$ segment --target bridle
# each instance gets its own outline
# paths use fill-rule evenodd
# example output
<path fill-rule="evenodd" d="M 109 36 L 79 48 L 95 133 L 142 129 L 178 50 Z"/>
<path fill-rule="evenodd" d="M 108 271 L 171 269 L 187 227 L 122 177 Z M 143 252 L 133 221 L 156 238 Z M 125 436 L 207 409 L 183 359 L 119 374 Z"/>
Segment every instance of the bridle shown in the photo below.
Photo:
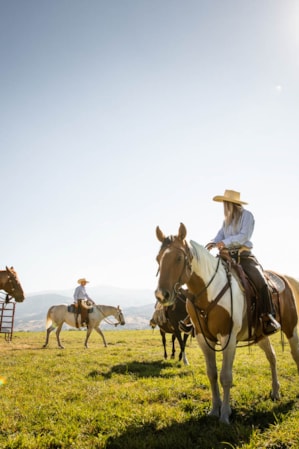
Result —
<path fill-rule="evenodd" d="M 184 263 L 182 269 L 182 271 L 177 282 L 175 283 L 173 288 L 173 292 L 177 295 L 179 294 L 179 290 L 183 284 L 187 283 L 185 282 L 181 282 L 185 274 L 189 280 L 192 274 L 192 265 L 193 255 L 190 247 L 186 244 L 186 246 L 188 250 L 186 253 L 185 248 L 178 247 L 174 245 L 173 244 L 172 248 L 183 253 L 184 257 Z M 168 238 L 164 240 L 168 240 L 167 241 L 165 246 L 164 241 L 161 248 L 164 249 L 163 253 L 171 246 L 173 242 L 173 238 Z M 160 263 L 157 271 L 156 275 L 157 277 L 160 271 Z M 188 274 L 188 269 L 190 272 L 189 276 Z"/>
<path fill-rule="evenodd" d="M 117 323 L 112 321 L 107 317 L 110 315 L 105 315 L 101 306 L 99 305 L 97 305 L 98 310 L 104 315 L 103 321 L 104 321 L 108 324 L 116 327 L 117 326 L 123 323 L 121 322 L 124 321 L 124 317 L 122 312 L 119 308 L 118 311 L 118 317 L 114 319 L 117 319 Z"/>
<path fill-rule="evenodd" d="M 177 295 L 179 292 L 180 287 L 183 285 L 182 280 L 184 273 L 189 280 L 192 275 L 192 262 L 193 256 L 189 247 L 187 246 L 189 250 L 187 255 L 184 250 L 182 248 L 174 247 L 177 250 L 183 252 L 184 256 L 184 263 L 181 274 L 178 281 L 174 286 L 174 291 Z M 188 277 L 188 271 L 190 271 L 190 275 Z"/>
<path fill-rule="evenodd" d="M 202 321 L 203 320 L 207 328 L 208 315 L 211 310 L 215 307 L 223 295 L 229 288 L 230 294 L 231 309 L 233 312 L 233 303 L 231 283 L 230 273 L 227 271 L 227 282 L 218 294 L 210 303 L 207 310 L 203 310 L 196 305 L 192 299 L 191 302 L 193 305 L 196 316 L 204 339 L 209 348 L 216 352 L 221 352 L 226 349 L 229 343 L 233 324 L 231 319 L 229 336 L 227 341 L 224 347 L 219 350 L 215 348 L 210 344 L 203 328 Z M 182 285 L 182 278 L 189 268 L 190 272 L 189 280 L 192 275 L 192 264 L 193 256 L 191 248 L 187 245 L 184 249 L 179 247 L 174 246 L 174 249 L 178 250 L 183 252 L 184 256 L 184 263 L 181 274 L 178 281 L 175 284 L 173 290 L 177 296 L 179 292 L 179 289 Z M 198 298 L 206 291 L 216 277 L 221 261 L 221 257 L 218 257 L 217 265 L 213 274 L 211 278 L 208 282 L 204 287 L 196 296 Z M 165 249 L 169 248 L 172 242 L 170 241 L 167 245 Z M 186 247 L 188 248 L 188 252 L 185 251 Z M 160 270 L 159 266 L 157 273 L 158 274 Z"/>

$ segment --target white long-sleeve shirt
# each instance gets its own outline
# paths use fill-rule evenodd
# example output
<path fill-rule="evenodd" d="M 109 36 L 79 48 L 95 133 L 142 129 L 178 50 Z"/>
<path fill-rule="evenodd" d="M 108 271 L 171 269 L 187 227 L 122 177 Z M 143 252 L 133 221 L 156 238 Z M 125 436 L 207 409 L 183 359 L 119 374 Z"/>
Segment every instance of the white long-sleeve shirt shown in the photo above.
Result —
<path fill-rule="evenodd" d="M 80 285 L 75 289 L 73 297 L 74 298 L 74 302 L 77 303 L 78 300 L 91 300 L 91 299 L 88 295 L 84 286 L 82 285 Z"/>
<path fill-rule="evenodd" d="M 232 224 L 225 228 L 224 222 L 222 228 L 218 232 L 216 236 L 211 242 L 217 243 L 222 241 L 226 247 L 231 248 L 237 247 L 243 245 L 251 249 L 253 245 L 250 239 L 253 233 L 255 221 L 253 215 L 250 211 L 244 209 L 243 211 L 236 229 L 234 230 Z"/>

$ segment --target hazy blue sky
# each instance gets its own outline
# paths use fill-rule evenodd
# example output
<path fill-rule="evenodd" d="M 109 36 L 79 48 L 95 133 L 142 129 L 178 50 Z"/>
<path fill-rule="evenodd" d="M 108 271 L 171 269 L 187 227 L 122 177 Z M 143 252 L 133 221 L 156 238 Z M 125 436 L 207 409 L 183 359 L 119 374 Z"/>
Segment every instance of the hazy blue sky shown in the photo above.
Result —
<path fill-rule="evenodd" d="M 299 44 L 299 2 L 294 0 L 48 0 L 0 0 L 0 67 L 1 223 L 0 266 L 14 265 L 26 292 L 74 288 L 79 277 L 89 278 L 92 286 L 104 284 L 119 287 L 155 289 L 157 267 L 155 259 L 160 245 L 155 236 L 156 224 L 167 234 L 175 234 L 181 221 L 187 226 L 189 238 L 204 244 L 217 233 L 223 218 L 223 205 L 212 201 L 212 197 L 230 189 L 238 190 L 255 216 L 254 252 L 265 267 L 298 277 L 299 187 L 298 165 Z"/>

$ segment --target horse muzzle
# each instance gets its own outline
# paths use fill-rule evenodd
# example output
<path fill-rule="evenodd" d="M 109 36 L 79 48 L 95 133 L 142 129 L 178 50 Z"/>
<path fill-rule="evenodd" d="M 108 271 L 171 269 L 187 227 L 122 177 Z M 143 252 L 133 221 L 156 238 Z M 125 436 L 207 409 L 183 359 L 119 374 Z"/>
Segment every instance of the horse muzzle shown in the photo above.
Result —
<path fill-rule="evenodd" d="M 25 300 L 25 296 L 22 294 L 17 295 L 17 293 L 14 297 L 15 301 L 21 303 L 19 302 L 23 302 Z"/>
<path fill-rule="evenodd" d="M 168 306 L 173 304 L 175 300 L 175 297 L 174 292 L 170 292 L 170 291 L 165 289 L 157 288 L 155 292 L 155 296 L 158 301 L 164 306 Z"/>

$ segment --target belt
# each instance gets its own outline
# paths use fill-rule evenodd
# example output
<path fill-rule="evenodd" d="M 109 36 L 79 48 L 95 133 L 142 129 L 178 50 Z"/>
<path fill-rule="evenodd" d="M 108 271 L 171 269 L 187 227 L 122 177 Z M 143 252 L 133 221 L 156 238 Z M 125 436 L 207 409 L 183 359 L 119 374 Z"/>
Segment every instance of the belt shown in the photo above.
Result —
<path fill-rule="evenodd" d="M 236 256 L 240 254 L 249 255 L 251 254 L 251 249 L 245 246 L 242 246 L 238 248 L 224 248 L 222 251 L 228 252 L 231 256 Z M 246 253 L 248 254 L 245 254 Z"/>

